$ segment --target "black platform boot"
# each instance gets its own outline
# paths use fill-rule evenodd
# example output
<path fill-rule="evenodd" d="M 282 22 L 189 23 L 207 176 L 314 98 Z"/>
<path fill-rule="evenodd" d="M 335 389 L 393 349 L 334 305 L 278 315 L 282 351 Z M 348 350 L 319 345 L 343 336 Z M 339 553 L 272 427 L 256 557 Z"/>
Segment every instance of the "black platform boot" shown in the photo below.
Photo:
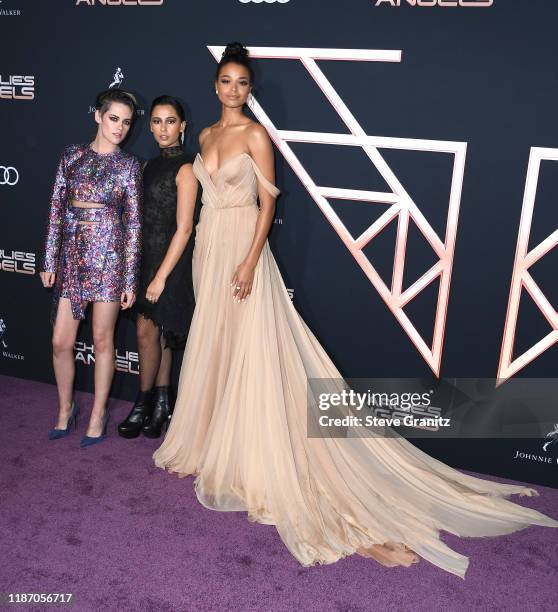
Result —
<path fill-rule="evenodd" d="M 128 438 L 134 438 L 138 437 L 143 427 L 150 419 L 153 409 L 153 390 L 144 392 L 139 391 L 134 405 L 125 420 L 118 425 L 118 432 L 121 437 Z"/>
<path fill-rule="evenodd" d="M 170 387 L 166 386 L 155 387 L 155 391 L 154 406 L 151 418 L 147 424 L 142 429 L 144 435 L 149 438 L 159 438 L 164 425 L 167 429 L 172 413 L 172 404 L 169 396 L 170 392 Z"/>

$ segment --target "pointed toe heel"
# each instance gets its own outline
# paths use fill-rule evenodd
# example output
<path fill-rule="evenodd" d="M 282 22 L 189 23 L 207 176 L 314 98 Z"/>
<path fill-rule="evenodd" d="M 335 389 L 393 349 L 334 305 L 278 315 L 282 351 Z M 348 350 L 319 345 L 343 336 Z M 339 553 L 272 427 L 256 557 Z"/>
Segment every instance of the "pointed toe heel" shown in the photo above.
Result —
<path fill-rule="evenodd" d="M 103 423 L 103 427 L 102 432 L 100 436 L 83 436 L 80 442 L 80 447 L 85 448 L 99 443 L 105 440 L 106 436 L 108 423 L 109 419 L 109 414 L 107 410 Z"/>
<path fill-rule="evenodd" d="M 55 440 L 60 439 L 66 437 L 70 434 L 72 425 L 77 429 L 78 420 L 79 408 L 75 402 L 72 402 L 72 410 L 65 429 L 54 428 L 49 431 L 48 436 L 48 440 Z"/>

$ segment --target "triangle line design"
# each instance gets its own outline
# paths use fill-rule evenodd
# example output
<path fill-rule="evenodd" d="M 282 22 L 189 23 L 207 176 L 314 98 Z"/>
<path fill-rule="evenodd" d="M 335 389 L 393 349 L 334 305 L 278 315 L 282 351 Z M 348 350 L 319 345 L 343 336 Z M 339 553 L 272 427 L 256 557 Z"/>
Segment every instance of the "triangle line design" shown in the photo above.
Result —
<path fill-rule="evenodd" d="M 528 271 L 531 266 L 557 246 L 558 242 L 558 229 L 554 230 L 549 236 L 529 251 L 528 247 L 539 179 L 541 160 L 558 161 L 558 148 L 531 147 L 527 171 L 523 201 L 507 309 L 497 376 L 497 385 L 501 384 L 525 367 L 558 341 L 558 314 Z M 514 359 L 513 352 L 520 302 L 523 290 L 527 291 L 552 328 L 550 333 Z"/>
<path fill-rule="evenodd" d="M 258 120 L 267 130 L 276 146 L 347 248 L 435 375 L 439 377 L 451 280 L 467 146 L 466 142 L 385 137 L 367 135 L 338 93 L 317 64 L 318 60 L 401 62 L 401 50 L 296 48 L 282 47 L 249 47 L 250 57 L 257 59 L 287 59 L 300 61 L 349 130 L 347 134 L 278 130 L 257 100 L 252 96 L 248 105 Z M 445 236 L 442 241 L 380 153 L 379 148 L 448 153 L 454 157 Z M 297 142 L 361 147 L 391 190 L 387 193 L 319 186 L 313 180 L 288 143 Z M 403 292 L 402 288 L 408 225 L 412 219 L 440 260 L 435 265 Z M 328 201 L 327 197 L 393 205 L 355 240 Z M 391 287 L 387 286 L 364 253 L 363 249 L 395 216 L 399 216 Z M 402 308 L 439 276 L 440 280 L 432 345 L 426 343 Z M 208 49 L 217 62 L 220 58 L 225 46 L 209 45 Z"/>

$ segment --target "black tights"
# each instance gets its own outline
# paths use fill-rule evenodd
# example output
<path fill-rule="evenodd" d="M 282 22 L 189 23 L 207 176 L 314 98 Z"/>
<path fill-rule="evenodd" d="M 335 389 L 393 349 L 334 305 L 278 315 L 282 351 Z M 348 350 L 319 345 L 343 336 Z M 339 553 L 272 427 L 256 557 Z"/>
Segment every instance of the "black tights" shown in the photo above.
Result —
<path fill-rule="evenodd" d="M 162 336 L 160 330 L 151 320 L 144 317 L 140 314 L 137 318 L 137 338 L 139 353 L 140 377 L 140 390 L 145 392 L 152 389 L 153 385 L 160 386 L 169 386 L 172 360 L 172 354 L 170 348 L 162 348 Z"/>

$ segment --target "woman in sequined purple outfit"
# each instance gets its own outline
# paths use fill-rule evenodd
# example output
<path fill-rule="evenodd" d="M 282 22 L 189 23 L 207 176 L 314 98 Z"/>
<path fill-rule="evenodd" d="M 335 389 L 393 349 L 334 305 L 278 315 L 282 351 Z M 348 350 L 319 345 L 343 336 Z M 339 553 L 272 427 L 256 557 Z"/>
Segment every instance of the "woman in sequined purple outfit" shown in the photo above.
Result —
<path fill-rule="evenodd" d="M 54 434 L 66 431 L 70 415 L 76 413 L 72 399 L 75 368 L 73 350 L 79 324 L 88 303 L 93 302 L 93 337 L 95 348 L 95 398 L 86 438 L 103 439 L 106 425 L 105 408 L 114 372 L 114 331 L 119 310 L 130 308 L 134 304 L 138 278 L 141 229 L 141 166 L 138 159 L 117 146 L 125 139 L 135 116 L 135 99 L 123 90 L 112 89 L 97 96 L 95 119 L 98 125 L 96 137 L 91 144 L 65 147 L 57 172 L 51 202 L 41 274 L 41 279 L 45 287 L 54 287 L 52 315 L 53 329 L 53 361 L 59 396 L 59 412 Z"/>

